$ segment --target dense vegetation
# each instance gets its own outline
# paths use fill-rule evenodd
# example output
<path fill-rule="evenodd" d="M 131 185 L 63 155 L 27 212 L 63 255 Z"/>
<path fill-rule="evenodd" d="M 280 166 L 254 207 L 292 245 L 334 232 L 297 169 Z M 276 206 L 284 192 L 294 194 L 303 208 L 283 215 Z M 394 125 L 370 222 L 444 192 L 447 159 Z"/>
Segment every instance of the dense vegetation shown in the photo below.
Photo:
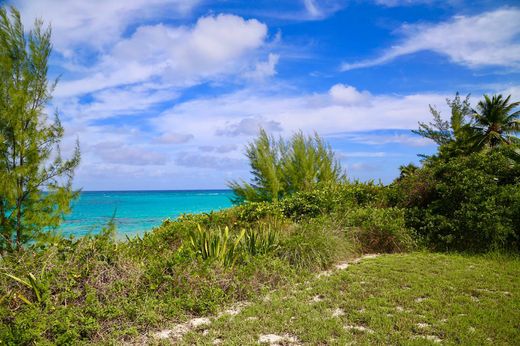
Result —
<path fill-rule="evenodd" d="M 116 241 L 110 228 L 100 235 L 71 240 L 59 238 L 42 248 L 28 247 L 24 252 L 3 258 L 0 280 L 0 339 L 12 344 L 42 343 L 103 342 L 127 339 L 174 321 L 183 320 L 189 316 L 212 313 L 225 303 L 251 298 L 269 289 L 305 280 L 311 273 L 328 268 L 334 263 L 366 251 L 404 251 L 412 248 L 414 243 L 409 231 L 405 229 L 403 211 L 395 208 L 381 208 L 381 185 L 350 184 L 296 195 L 274 204 L 264 202 L 247 204 L 208 214 L 186 215 L 176 220 L 167 221 L 160 227 L 142 236 L 123 242 Z"/>
<path fill-rule="evenodd" d="M 500 95 L 484 98 L 473 111 L 468 98 L 447 100 L 453 114 L 446 122 L 435 108 L 431 108 L 434 119 L 431 124 L 420 123 L 417 133 L 435 141 L 440 147 L 435 155 L 424 157 L 420 167 L 411 164 L 402 167 L 400 176 L 390 185 L 348 181 L 331 148 L 321 137 L 296 133 L 290 140 L 275 139 L 263 131 L 246 149 L 253 175 L 253 182 L 230 183 L 237 195 L 237 205 L 226 210 L 178 217 L 143 235 L 122 241 L 117 241 L 111 224 L 99 234 L 76 239 L 49 236 L 49 227 L 57 226 L 71 199 L 70 178 L 79 158 L 79 151 L 69 161 L 61 159 L 57 145 L 63 134 L 59 120 L 45 128 L 43 106 L 50 96 L 45 83 L 33 81 L 29 72 L 25 73 L 22 86 L 12 82 L 11 64 L 20 63 L 19 70 L 38 71 L 38 76 L 45 75 L 50 33 L 39 26 L 26 39 L 16 10 L 11 21 L 3 9 L 0 28 L 3 49 L 12 48 L 10 52 L 2 51 L 1 72 L 5 77 L 2 83 L 2 100 L 16 100 L 16 95 L 35 91 L 39 84 L 42 103 L 32 110 L 23 105 L 0 104 L 0 153 L 4 161 L 0 161 L 0 210 L 2 230 L 0 276 L 0 340 L 7 344 L 65 344 L 118 343 L 135 340 L 170 323 L 184 321 L 190 317 L 215 313 L 226 304 L 253 298 L 272 289 L 289 290 L 314 278 L 317 272 L 330 269 L 335 263 L 366 253 L 396 253 L 419 249 L 477 252 L 494 251 L 516 253 L 520 250 L 520 170 L 517 133 L 520 129 L 518 103 Z M 389 299 L 396 299 L 391 283 L 402 278 L 379 273 L 383 284 L 373 286 L 372 296 L 390 292 Z M 401 336 L 392 334 L 386 339 L 381 335 L 360 342 L 401 342 Z M 458 272 L 445 280 L 456 280 L 456 289 L 463 289 L 467 274 Z M 375 317 L 364 322 L 371 327 L 373 322 L 390 330 L 387 319 Z M 349 299 L 360 301 L 370 296 L 353 290 Z M 499 334 L 508 342 L 519 336 L 509 331 Z M 412 293 L 430 287 L 432 283 L 421 281 Z M 425 262 L 415 269 L 422 274 L 428 267 L 429 259 L 419 259 Z M 513 269 L 505 271 L 512 278 L 517 272 L 517 261 L 511 260 Z M 505 298 L 486 302 L 487 306 L 511 302 Z M 368 268 L 367 277 L 376 282 L 375 268 Z M 466 262 L 458 259 L 451 267 L 458 271 Z M 308 342 L 321 342 L 319 337 L 308 335 Z M 345 281 L 357 279 L 348 277 L 336 284 L 341 288 Z M 411 268 L 391 268 L 394 273 Z M 448 285 L 444 282 L 438 286 L 441 291 Z M 407 321 L 403 328 L 411 329 Z"/>

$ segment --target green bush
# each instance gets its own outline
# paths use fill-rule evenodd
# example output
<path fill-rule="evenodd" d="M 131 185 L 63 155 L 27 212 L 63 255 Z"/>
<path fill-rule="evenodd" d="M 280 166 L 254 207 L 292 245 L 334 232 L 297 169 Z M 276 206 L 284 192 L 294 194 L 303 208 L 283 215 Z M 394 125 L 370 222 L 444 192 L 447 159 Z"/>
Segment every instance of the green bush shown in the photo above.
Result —
<path fill-rule="evenodd" d="M 406 212 L 406 223 L 415 229 L 433 248 L 441 250 L 465 250 L 481 252 L 493 250 L 520 250 L 520 206 L 520 165 L 509 159 L 504 150 L 495 149 L 446 160 L 431 160 L 419 174 L 430 176 L 428 191 L 423 198 L 416 199 L 412 196 L 404 196 L 409 208 Z M 416 176 L 397 184 L 414 186 L 418 181 Z M 403 189 L 413 195 L 417 189 Z"/>
<path fill-rule="evenodd" d="M 311 271 L 322 270 L 328 268 L 335 262 L 341 259 L 349 253 L 349 247 L 344 234 L 341 229 L 330 228 L 323 225 L 326 219 L 322 218 L 309 223 L 296 225 L 290 230 L 283 235 L 277 253 L 279 257 L 287 261 L 294 267 Z"/>
<path fill-rule="evenodd" d="M 347 229 L 347 236 L 351 241 L 359 246 L 361 251 L 366 253 L 371 252 L 383 252 L 387 253 L 407 251 L 413 249 L 415 245 L 413 234 L 405 225 L 404 210 L 397 208 L 375 208 L 368 207 L 364 208 L 357 208 L 349 210 L 343 217 L 343 222 Z"/>

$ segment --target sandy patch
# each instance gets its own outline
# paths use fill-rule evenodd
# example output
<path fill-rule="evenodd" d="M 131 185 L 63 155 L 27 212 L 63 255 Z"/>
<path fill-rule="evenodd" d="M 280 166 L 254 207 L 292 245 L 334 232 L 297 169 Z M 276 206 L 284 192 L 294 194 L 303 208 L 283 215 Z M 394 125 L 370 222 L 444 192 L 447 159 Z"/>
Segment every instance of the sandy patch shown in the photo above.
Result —
<path fill-rule="evenodd" d="M 264 334 L 266 335 L 261 335 L 258 340 L 259 345 L 260 344 L 268 344 L 273 346 L 278 345 L 299 345 L 299 343 L 296 337 L 291 335 L 287 334 L 282 335 L 282 336 L 274 334 Z"/>
<path fill-rule="evenodd" d="M 423 339 L 434 342 L 435 343 L 441 343 L 442 341 L 443 340 L 434 335 L 418 335 L 413 337 L 415 338 L 413 339 Z"/>
<path fill-rule="evenodd" d="M 332 317 L 339 317 L 345 315 L 345 313 L 343 309 L 337 308 L 332 312 Z"/>
<path fill-rule="evenodd" d="M 346 325 L 344 328 L 348 330 L 358 331 L 361 332 L 365 332 L 371 334 L 375 332 L 371 329 L 364 326 L 352 325 Z"/>

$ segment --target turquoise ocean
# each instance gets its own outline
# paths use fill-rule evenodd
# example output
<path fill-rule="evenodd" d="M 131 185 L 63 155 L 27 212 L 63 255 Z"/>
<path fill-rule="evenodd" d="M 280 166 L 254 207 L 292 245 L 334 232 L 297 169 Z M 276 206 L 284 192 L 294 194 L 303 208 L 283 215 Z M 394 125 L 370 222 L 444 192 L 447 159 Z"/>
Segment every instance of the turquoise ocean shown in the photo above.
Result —
<path fill-rule="evenodd" d="M 141 234 L 161 224 L 163 220 L 169 218 L 173 219 L 184 213 L 193 213 L 208 212 L 230 207 L 233 192 L 229 190 L 190 190 L 188 191 L 88 191 L 81 192 L 80 197 L 72 203 L 72 213 L 66 216 L 65 220 L 60 229 L 61 233 L 66 236 L 70 235 L 81 236 L 91 233 L 98 233 L 114 215 L 118 236 Z"/>

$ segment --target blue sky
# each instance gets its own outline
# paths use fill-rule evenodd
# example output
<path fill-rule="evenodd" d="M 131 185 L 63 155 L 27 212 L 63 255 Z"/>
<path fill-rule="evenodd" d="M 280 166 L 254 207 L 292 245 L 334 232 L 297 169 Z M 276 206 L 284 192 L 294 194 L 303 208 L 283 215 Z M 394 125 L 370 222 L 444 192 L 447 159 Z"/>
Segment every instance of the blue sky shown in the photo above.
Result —
<path fill-rule="evenodd" d="M 520 7 L 516 1 L 350 0 L 236 1 L 150 0 L 103 1 L 20 0 L 10 2 L 20 9 L 27 28 L 37 17 L 52 25 L 54 46 L 50 74 L 61 77 L 48 110 L 58 109 L 67 132 L 62 148 L 69 153 L 77 137 L 81 141 L 82 161 L 75 178 L 75 186 L 88 190 L 171 189 L 224 188 L 229 179 L 249 178 L 248 165 L 243 154 L 244 145 L 253 139 L 260 126 L 277 136 L 288 136 L 300 129 L 308 133 L 316 131 L 329 141 L 351 178 L 383 180 L 386 184 L 397 176 L 399 165 L 418 161 L 417 153 L 434 153 L 435 147 L 431 142 L 411 134 L 418 121 L 429 121 L 428 104 L 435 105 L 447 116 L 445 100 L 456 93 L 471 94 L 473 105 L 485 93 L 507 93 L 520 100 Z"/>

